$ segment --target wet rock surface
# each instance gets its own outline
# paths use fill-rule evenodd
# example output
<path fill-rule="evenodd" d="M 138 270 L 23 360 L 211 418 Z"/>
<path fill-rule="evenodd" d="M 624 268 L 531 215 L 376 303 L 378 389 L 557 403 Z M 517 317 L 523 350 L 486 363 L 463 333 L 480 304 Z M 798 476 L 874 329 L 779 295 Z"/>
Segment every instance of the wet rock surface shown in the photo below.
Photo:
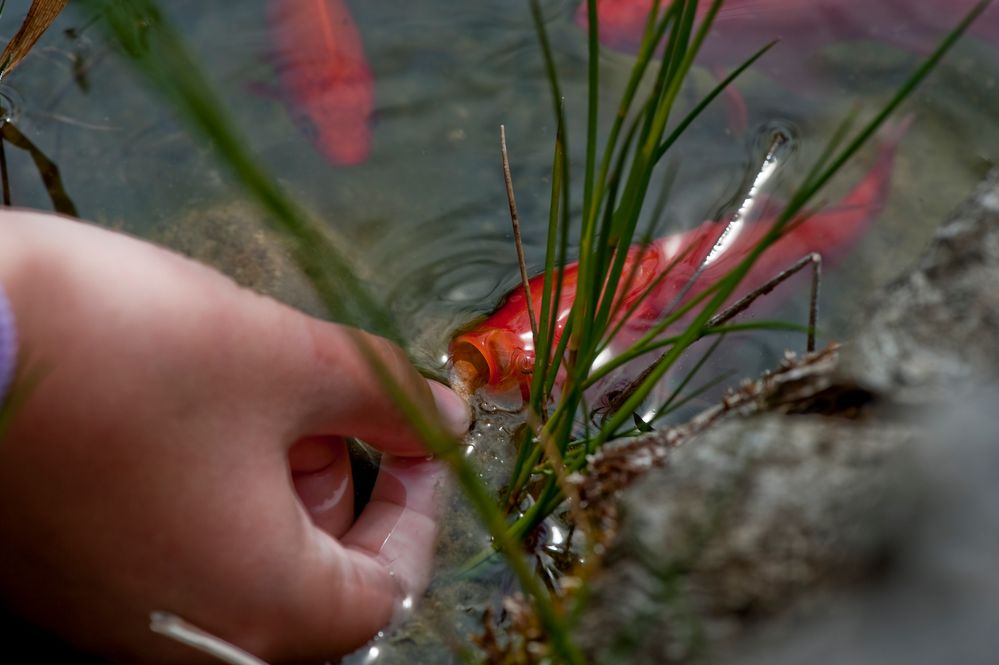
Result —
<path fill-rule="evenodd" d="M 995 662 L 999 648 L 999 634 L 994 630 L 999 612 L 999 576 L 995 575 L 995 562 L 999 560 L 999 446 L 995 445 L 999 422 L 993 406 L 999 401 L 999 386 L 964 386 L 958 399 L 924 422 L 927 433 L 913 450 L 915 479 L 921 491 L 916 501 L 918 518 L 905 523 L 895 544 L 891 566 L 869 584 L 842 592 L 818 607 L 801 608 L 763 626 L 746 639 L 735 642 L 717 660 L 730 665 L 788 665 L 815 661 L 832 665 L 879 663 L 988 665 Z"/>
<path fill-rule="evenodd" d="M 912 429 L 894 424 L 861 423 L 818 416 L 765 414 L 728 420 L 674 450 L 665 468 L 650 473 L 626 492 L 620 505 L 620 533 L 608 557 L 580 635 L 597 662 L 686 662 L 701 656 L 710 644 L 734 635 L 757 618 L 780 612 L 793 602 L 815 595 L 818 588 L 833 588 L 862 578 L 887 555 L 899 525 L 909 521 L 908 485 L 899 454 L 915 439 Z"/>
<path fill-rule="evenodd" d="M 914 403 L 937 399 L 946 387 L 999 376 L 999 359 L 995 342 L 999 337 L 999 169 L 978 186 L 975 192 L 937 232 L 929 249 L 916 266 L 887 288 L 870 306 L 865 329 L 851 345 L 843 360 L 841 375 L 887 396 L 896 403 Z"/>
<path fill-rule="evenodd" d="M 960 484 L 963 474 L 975 476 L 983 489 L 999 486 L 994 433 L 998 427 L 979 386 L 999 376 L 999 355 L 994 350 L 999 331 L 999 170 L 990 175 L 938 233 L 919 264 L 875 297 L 861 333 L 843 349 L 839 362 L 809 378 L 819 408 L 756 410 L 748 417 L 736 408 L 705 430 L 672 442 L 659 440 L 660 465 L 622 493 L 616 507 L 619 528 L 577 634 L 595 662 L 669 663 L 727 656 L 733 662 L 761 662 L 772 655 L 793 663 L 809 657 L 824 662 L 985 662 L 969 654 L 989 652 L 990 631 L 980 631 L 970 648 L 967 628 L 997 617 L 997 604 L 979 592 L 995 584 L 971 584 L 977 603 L 956 602 L 972 578 L 996 579 L 984 562 L 996 560 L 995 524 L 999 503 L 986 506 Z M 948 615 L 966 617 L 965 625 L 948 633 L 956 651 L 936 645 L 937 660 L 888 655 L 882 624 L 904 645 L 904 631 L 925 631 Z M 866 651 L 842 649 L 829 661 L 823 643 L 866 627 Z M 971 449 L 951 445 L 962 423 L 978 422 Z M 867 395 L 840 411 L 821 395 Z M 955 561 L 976 563 L 961 575 Z M 935 608 L 933 614 L 901 608 Z M 961 402 L 962 416 L 950 415 Z M 969 659 L 942 657 L 962 653 Z"/>

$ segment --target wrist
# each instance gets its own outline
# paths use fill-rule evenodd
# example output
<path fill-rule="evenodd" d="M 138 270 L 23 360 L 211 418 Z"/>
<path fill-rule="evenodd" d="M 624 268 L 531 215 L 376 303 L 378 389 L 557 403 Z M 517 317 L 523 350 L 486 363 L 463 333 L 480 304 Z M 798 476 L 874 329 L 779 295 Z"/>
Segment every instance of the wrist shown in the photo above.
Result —
<path fill-rule="evenodd" d="M 17 336 L 13 310 L 5 294 L 2 283 L 0 286 L 0 410 L 3 407 L 15 373 L 17 357 Z"/>

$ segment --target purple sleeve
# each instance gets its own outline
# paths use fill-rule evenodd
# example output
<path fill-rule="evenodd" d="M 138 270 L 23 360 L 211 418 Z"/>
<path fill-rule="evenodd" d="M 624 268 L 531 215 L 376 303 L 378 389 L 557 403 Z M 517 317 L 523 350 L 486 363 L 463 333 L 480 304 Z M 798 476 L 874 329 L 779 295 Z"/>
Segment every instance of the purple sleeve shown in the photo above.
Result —
<path fill-rule="evenodd" d="M 2 405 L 13 378 L 15 368 L 17 351 L 17 339 L 13 312 L 2 288 L 0 288 L 0 407 Z"/>

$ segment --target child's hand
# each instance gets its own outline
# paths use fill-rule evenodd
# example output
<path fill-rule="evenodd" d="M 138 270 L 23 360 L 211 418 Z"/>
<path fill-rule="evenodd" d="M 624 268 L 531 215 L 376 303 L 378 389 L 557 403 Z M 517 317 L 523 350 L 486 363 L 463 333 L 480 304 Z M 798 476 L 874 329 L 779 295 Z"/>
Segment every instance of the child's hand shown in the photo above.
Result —
<path fill-rule="evenodd" d="M 421 593 L 428 577 L 435 534 L 433 491 L 443 474 L 405 422 L 358 351 L 358 339 L 370 345 L 416 402 L 433 414 L 435 401 L 447 427 L 458 434 L 468 426 L 466 408 L 451 391 L 420 378 L 398 349 L 382 339 L 314 319 L 238 287 L 210 269 L 128 237 L 39 213 L 0 212 L 0 282 L 15 312 L 21 346 L 20 363 L 37 371 L 38 380 L 0 443 L 0 601 L 79 646 L 127 662 L 190 662 L 204 657 L 147 630 L 151 610 L 170 611 L 265 659 L 279 661 L 329 659 L 358 647 L 389 621 L 404 595 Z M 351 478 L 343 436 L 356 436 L 385 452 L 371 502 L 354 523 Z"/>

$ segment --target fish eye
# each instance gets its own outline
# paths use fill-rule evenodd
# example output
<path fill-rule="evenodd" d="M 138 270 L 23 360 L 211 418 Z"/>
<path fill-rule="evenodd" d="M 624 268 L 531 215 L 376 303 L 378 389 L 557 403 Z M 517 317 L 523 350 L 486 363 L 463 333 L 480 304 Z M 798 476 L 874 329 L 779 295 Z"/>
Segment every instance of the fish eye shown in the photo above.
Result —
<path fill-rule="evenodd" d="M 535 366 L 535 359 L 533 354 L 523 353 L 517 360 L 517 369 L 521 374 L 528 375 L 533 373 Z"/>

